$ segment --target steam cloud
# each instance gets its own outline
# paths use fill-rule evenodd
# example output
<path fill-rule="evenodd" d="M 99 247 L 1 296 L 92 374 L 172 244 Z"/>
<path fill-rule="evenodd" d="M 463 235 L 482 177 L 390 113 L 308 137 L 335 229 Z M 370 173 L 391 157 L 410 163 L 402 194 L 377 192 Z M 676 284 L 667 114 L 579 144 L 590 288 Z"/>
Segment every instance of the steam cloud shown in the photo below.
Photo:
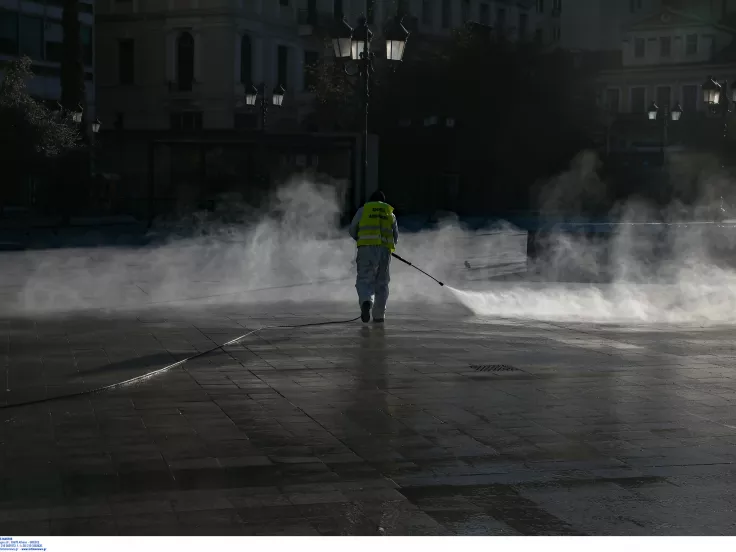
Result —
<path fill-rule="evenodd" d="M 601 322 L 693 323 L 733 323 L 736 319 L 736 274 L 724 261 L 733 249 L 736 233 L 727 226 L 701 223 L 714 212 L 719 212 L 727 179 L 703 174 L 679 165 L 676 180 L 695 184 L 699 196 L 694 207 L 672 202 L 666 209 L 656 209 L 644 201 L 629 201 L 618 206 L 615 214 L 623 223 L 610 240 L 600 241 L 581 236 L 550 233 L 545 255 L 529 265 L 533 276 L 521 281 L 490 281 L 490 277 L 518 271 L 526 266 L 526 233 L 506 224 L 482 231 L 468 231 L 455 220 L 446 220 L 435 230 L 402 235 L 397 253 L 454 287 L 442 288 L 411 269 L 394 261 L 389 306 L 410 302 L 460 303 L 479 316 Z M 89 308 L 136 308 L 165 301 L 192 307 L 207 302 L 265 303 L 288 300 L 358 305 L 354 287 L 355 244 L 337 224 L 346 188 L 336 182 L 294 179 L 276 191 L 268 207 L 257 213 L 231 203 L 229 210 L 242 220 L 209 222 L 202 218 L 193 228 L 182 227 L 180 235 L 154 247 L 74 249 L 4 254 L 5 290 L 14 290 L 6 309 L 33 315 Z M 541 211 L 550 216 L 564 207 L 588 208 L 594 203 L 603 203 L 609 191 L 596 175 L 597 159 L 586 152 L 574 161 L 570 171 L 545 184 L 538 194 Z M 646 222 L 654 217 L 675 223 L 666 229 Z M 573 269 L 578 283 L 562 283 Z"/>

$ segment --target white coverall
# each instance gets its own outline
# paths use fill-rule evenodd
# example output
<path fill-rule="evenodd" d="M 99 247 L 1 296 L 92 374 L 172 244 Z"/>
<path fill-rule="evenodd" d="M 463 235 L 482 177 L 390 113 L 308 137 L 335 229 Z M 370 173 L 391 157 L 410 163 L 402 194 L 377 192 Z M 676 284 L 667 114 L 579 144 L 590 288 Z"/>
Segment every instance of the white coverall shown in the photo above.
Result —
<path fill-rule="evenodd" d="M 357 271 L 356 288 L 359 298 L 359 305 L 366 301 L 373 303 L 372 314 L 374 319 L 384 319 L 389 292 L 391 251 L 386 247 L 379 245 L 358 246 L 357 257 Z M 363 212 L 362 206 L 355 215 L 349 228 L 350 236 L 357 241 L 358 237 L 358 228 Z M 398 242 L 399 233 L 396 217 L 392 214 L 393 218 L 392 225 L 394 244 Z"/>

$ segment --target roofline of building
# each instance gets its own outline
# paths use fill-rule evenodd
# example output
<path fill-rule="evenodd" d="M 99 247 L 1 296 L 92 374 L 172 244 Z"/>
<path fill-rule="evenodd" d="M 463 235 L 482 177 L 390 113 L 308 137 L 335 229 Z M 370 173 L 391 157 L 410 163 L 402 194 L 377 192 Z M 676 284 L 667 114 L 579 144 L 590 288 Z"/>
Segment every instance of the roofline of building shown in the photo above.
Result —
<path fill-rule="evenodd" d="M 618 75 L 634 73 L 650 73 L 654 71 L 658 72 L 663 71 L 681 71 L 684 69 L 696 69 L 711 73 L 713 69 L 726 68 L 736 69 L 736 60 L 732 61 L 719 63 L 699 63 L 658 65 L 651 65 L 628 67 L 617 69 L 602 70 L 598 73 L 598 77 Z"/>
<path fill-rule="evenodd" d="M 707 26 L 722 30 L 736 35 L 736 28 L 731 27 L 718 22 L 708 21 L 692 14 L 669 8 L 666 7 L 659 11 L 660 14 L 666 12 L 683 17 L 692 19 L 698 22 L 697 26 Z M 624 32 L 634 32 L 632 28 L 652 17 L 650 13 L 649 15 L 643 18 L 636 23 L 633 23 L 627 26 Z M 663 23 L 662 26 L 665 27 L 668 25 Z M 696 26 L 694 22 L 691 26 Z"/>

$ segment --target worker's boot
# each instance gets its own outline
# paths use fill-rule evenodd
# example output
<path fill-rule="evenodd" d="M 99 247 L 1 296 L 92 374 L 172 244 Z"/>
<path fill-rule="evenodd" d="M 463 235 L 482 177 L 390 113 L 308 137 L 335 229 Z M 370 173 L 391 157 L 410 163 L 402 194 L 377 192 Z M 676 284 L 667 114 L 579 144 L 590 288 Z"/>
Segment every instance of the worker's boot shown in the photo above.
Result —
<path fill-rule="evenodd" d="M 371 313 L 372 303 L 369 301 L 364 301 L 361 306 L 361 321 L 364 323 L 368 323 L 371 318 Z"/>

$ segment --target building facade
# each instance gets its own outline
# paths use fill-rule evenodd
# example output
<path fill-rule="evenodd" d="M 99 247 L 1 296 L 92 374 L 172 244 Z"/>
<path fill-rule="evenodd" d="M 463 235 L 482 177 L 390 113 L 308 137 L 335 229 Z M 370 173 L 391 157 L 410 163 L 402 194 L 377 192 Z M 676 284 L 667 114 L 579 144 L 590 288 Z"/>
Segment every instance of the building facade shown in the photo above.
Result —
<path fill-rule="evenodd" d="M 473 22 L 493 28 L 495 33 L 514 41 L 529 40 L 534 37 L 537 29 L 537 18 L 533 0 L 410 0 L 404 3 L 404 8 L 410 16 L 412 29 L 425 35 L 439 37 L 450 36 L 451 32 L 469 22 Z"/>
<path fill-rule="evenodd" d="M 287 0 L 97 0 L 98 89 L 101 119 L 117 128 L 136 130 L 181 130 L 257 128 L 259 116 L 244 103 L 245 87 L 265 82 L 267 92 L 282 85 L 287 93 L 282 109 L 269 112 L 269 123 L 280 129 L 294 126 L 309 112 L 312 100 L 306 68 L 332 52 L 326 39 L 332 26 L 344 16 L 352 26 L 364 12 L 377 38 L 381 35 L 384 25 L 398 13 L 406 14 L 405 25 L 413 32 L 429 37 L 449 37 L 452 30 L 471 20 L 490 26 L 512 39 L 531 39 L 538 30 L 534 0 Z"/>
<path fill-rule="evenodd" d="M 684 13 L 666 8 L 633 24 L 626 30 L 621 47 L 621 69 L 603 72 L 598 76 L 604 108 L 610 113 L 625 116 L 643 118 L 652 101 L 662 107 L 673 106 L 679 102 L 683 110 L 682 120 L 709 113 L 702 99 L 701 86 L 708 76 L 723 82 L 725 91 L 730 95 L 731 82 L 736 76 L 736 29 Z"/>
<path fill-rule="evenodd" d="M 32 59 L 35 78 L 28 82 L 28 90 L 33 97 L 50 102 L 59 101 L 61 94 L 61 86 L 60 82 L 63 30 L 61 25 L 63 0 L 0 0 L 0 79 L 2 75 L 2 66 L 12 60 L 25 55 Z M 88 113 L 95 117 L 95 23 L 94 4 L 92 0 L 80 0 L 80 16 L 85 72 L 85 88 Z"/>

